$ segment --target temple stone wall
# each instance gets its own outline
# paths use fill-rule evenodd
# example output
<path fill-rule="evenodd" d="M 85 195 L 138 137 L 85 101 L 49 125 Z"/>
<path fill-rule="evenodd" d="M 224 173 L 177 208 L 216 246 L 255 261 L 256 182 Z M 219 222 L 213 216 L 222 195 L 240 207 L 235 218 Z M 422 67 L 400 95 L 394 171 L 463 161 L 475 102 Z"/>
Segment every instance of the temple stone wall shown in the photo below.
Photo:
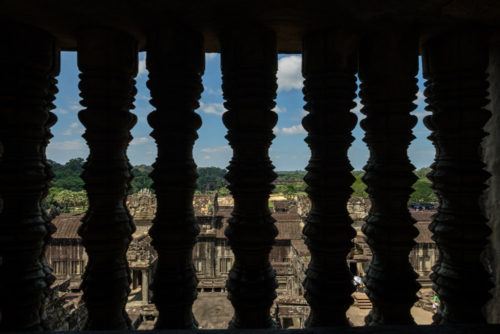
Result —
<path fill-rule="evenodd" d="M 217 239 L 215 243 L 215 258 L 217 259 L 218 263 L 215 264 L 215 272 L 216 276 L 221 277 L 227 277 L 228 273 L 234 262 L 234 255 L 226 239 Z"/>
<path fill-rule="evenodd" d="M 434 242 L 429 242 L 427 243 L 417 243 L 413 249 L 410 253 L 409 258 L 410 262 L 415 270 L 419 276 L 417 279 L 423 288 L 432 288 L 432 283 L 430 279 L 430 275 L 432 272 L 432 266 L 438 261 L 439 252 Z"/>
<path fill-rule="evenodd" d="M 131 195 L 127 197 L 127 201 L 126 203 L 130 213 L 134 219 L 134 223 L 151 223 L 155 216 L 157 204 L 156 200 L 156 196 L 148 189 L 141 189 L 137 194 Z"/>
<path fill-rule="evenodd" d="M 369 211 L 371 207 L 371 203 L 369 198 L 361 197 L 351 197 L 348 202 L 347 207 L 349 213 L 353 221 L 361 221 L 367 216 Z M 310 199 L 306 196 L 302 195 L 297 197 L 297 211 L 300 216 L 304 218 L 306 217 L 311 208 L 311 204 Z"/>
<path fill-rule="evenodd" d="M 369 211 L 371 207 L 371 203 L 369 199 L 370 198 L 362 197 L 351 197 L 348 202 L 347 207 L 349 214 L 350 212 L 351 219 L 353 219 L 353 221 L 358 221 L 362 220 L 367 216 Z"/>
<path fill-rule="evenodd" d="M 500 41 L 496 45 L 491 47 L 490 58 L 489 76 L 490 86 L 490 99 L 489 110 L 493 113 L 490 121 L 486 124 L 485 129 L 490 135 L 484 140 L 484 158 L 487 165 L 487 170 L 493 175 L 489 180 L 489 188 L 486 195 L 485 207 L 489 220 L 489 225 L 492 230 L 491 241 L 486 253 L 487 262 L 492 273 L 496 288 L 492 290 L 493 298 L 487 308 L 488 321 L 491 323 L 500 323 L 500 270 L 499 266 L 500 260 L 500 145 L 497 144 L 500 140 L 500 100 L 498 94 L 500 90 Z"/>
<path fill-rule="evenodd" d="M 234 205 L 233 197 L 229 196 L 219 197 L 215 195 L 196 195 L 193 201 L 193 206 L 200 228 L 200 233 L 193 250 L 193 261 L 199 281 L 198 289 L 199 295 L 194 307 L 195 313 L 202 329 L 225 328 L 232 313 L 231 305 L 226 301 L 226 281 L 229 270 L 234 262 L 234 255 L 228 245 L 224 232 Z M 288 328 L 301 328 L 310 310 L 303 296 L 304 291 L 302 285 L 310 258 L 309 251 L 304 243 L 302 235 L 303 221 L 310 209 L 311 204 L 307 196 L 298 196 L 295 201 L 280 199 L 271 200 L 273 213 L 279 233 L 269 257 L 276 272 L 279 285 L 277 290 L 278 296 L 272 310 L 275 318 L 280 320 L 281 325 Z M 419 230 L 419 235 L 416 239 L 416 245 L 410 255 L 410 261 L 419 276 L 419 282 L 425 287 L 430 287 L 431 283 L 429 276 L 432 266 L 436 261 L 438 252 L 428 227 L 433 211 L 411 212 L 415 219 L 420 222 L 415 225 Z M 356 247 L 348 256 L 348 263 L 356 265 L 356 275 L 364 276 L 364 269 L 370 260 L 372 255 L 360 228 L 369 212 L 371 204 L 369 198 L 355 197 L 349 200 L 347 207 L 358 234 L 354 240 Z M 138 194 L 129 196 L 128 202 L 132 215 L 139 214 L 142 220 L 142 226 L 138 225 L 138 229 L 134 236 L 147 231 L 153 219 L 156 206 L 155 196 L 146 190 Z M 212 305 L 210 301 L 215 298 L 220 301 Z M 135 256 L 141 252 L 134 251 Z M 149 223 L 145 220 L 149 216 Z M 142 308 L 139 313 L 144 314 Z M 133 243 L 130 248 L 135 248 Z"/>
<path fill-rule="evenodd" d="M 82 330 L 87 319 L 87 310 L 82 301 L 81 300 L 81 295 L 72 293 L 68 291 L 70 284 L 70 279 L 65 280 L 57 280 L 51 287 L 47 289 L 45 302 L 46 306 L 44 324 L 46 328 L 49 328 L 53 331 L 78 331 Z"/>
<path fill-rule="evenodd" d="M 213 216 L 214 214 L 217 210 L 217 195 L 196 195 L 193 199 L 193 206 L 197 216 Z"/>

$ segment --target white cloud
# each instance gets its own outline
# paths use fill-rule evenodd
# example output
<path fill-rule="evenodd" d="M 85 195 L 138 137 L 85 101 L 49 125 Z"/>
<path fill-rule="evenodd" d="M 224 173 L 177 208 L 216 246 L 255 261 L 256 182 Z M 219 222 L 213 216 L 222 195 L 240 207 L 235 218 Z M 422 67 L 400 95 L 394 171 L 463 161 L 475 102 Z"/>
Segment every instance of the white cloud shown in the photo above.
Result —
<path fill-rule="evenodd" d="M 278 81 L 278 91 L 288 91 L 296 89 L 302 89 L 303 85 L 303 78 L 301 72 L 301 62 L 302 60 L 301 56 L 292 55 L 279 59 L 278 64 L 277 83 Z"/>
<path fill-rule="evenodd" d="M 68 114 L 68 111 L 66 109 L 60 108 L 56 108 L 54 111 L 55 113 L 63 115 L 64 114 Z"/>
<path fill-rule="evenodd" d="M 222 89 L 215 89 L 208 87 L 204 87 L 204 91 L 208 94 L 212 95 L 221 96 L 223 94 Z"/>
<path fill-rule="evenodd" d="M 149 142 L 150 140 L 150 138 L 145 137 L 142 137 L 138 138 L 134 138 L 130 143 L 130 145 L 134 145 L 133 146 L 137 145 L 141 145 Z"/>
<path fill-rule="evenodd" d="M 70 159 L 77 157 L 86 157 L 89 152 L 88 148 L 83 139 L 75 139 L 77 140 L 57 141 L 51 141 L 47 148 L 47 157 L 52 160 L 60 162 L 67 161 Z"/>
<path fill-rule="evenodd" d="M 82 107 L 78 102 L 71 99 L 69 100 L 68 101 L 68 108 L 73 111 L 77 111 L 82 109 Z"/>
<path fill-rule="evenodd" d="M 139 60 L 138 67 L 138 72 L 137 77 L 139 77 L 147 73 L 146 64 L 146 56 L 143 60 Z"/>
<path fill-rule="evenodd" d="M 220 116 L 226 111 L 222 103 L 205 103 L 200 101 L 200 109 L 203 113 L 208 114 L 212 114 Z"/>
<path fill-rule="evenodd" d="M 230 147 L 228 146 L 219 146 L 215 147 L 209 147 L 201 149 L 201 152 L 209 153 L 213 153 L 220 152 L 230 151 Z"/>
<path fill-rule="evenodd" d="M 420 90 L 416 93 L 416 98 L 413 102 L 417 105 L 417 109 L 412 114 L 418 117 L 418 118 L 422 118 L 428 115 L 431 115 L 432 113 L 424 109 L 426 105 L 425 103 L 425 99 L 424 92 Z"/>
<path fill-rule="evenodd" d="M 150 99 L 150 97 L 144 94 L 138 93 L 136 96 L 136 97 L 138 100 L 149 101 Z"/>
<path fill-rule="evenodd" d="M 302 110 L 295 112 L 291 118 L 290 116 L 290 120 L 297 121 L 301 121 L 307 114 L 308 116 L 308 112 L 302 109 Z"/>
<path fill-rule="evenodd" d="M 275 112 L 278 113 L 282 113 L 287 111 L 286 107 L 284 107 L 280 108 L 277 104 L 274 109 L 271 109 Z"/>
<path fill-rule="evenodd" d="M 85 149 L 88 147 L 82 139 L 76 139 L 78 140 L 60 141 L 51 141 L 49 144 L 47 148 L 48 151 L 52 150 L 65 151 L 76 151 L 80 150 Z"/>
<path fill-rule="evenodd" d="M 71 135 L 76 132 L 76 133 L 81 134 L 85 131 L 83 129 L 79 129 L 80 125 L 78 122 L 74 122 L 70 124 L 68 129 L 66 129 L 63 133 L 63 135 L 67 136 Z"/>
<path fill-rule="evenodd" d="M 273 130 L 274 134 L 291 135 L 304 134 L 308 133 L 306 131 L 301 124 L 300 124 L 289 127 L 282 127 L 284 128 L 275 127 Z"/>
<path fill-rule="evenodd" d="M 362 113 L 361 114 L 361 110 L 363 106 L 361 103 L 359 98 L 358 98 L 353 101 L 357 104 L 356 105 L 352 110 L 351 108 L 351 112 L 357 115 L 359 121 L 365 118 L 367 116 Z"/>
<path fill-rule="evenodd" d="M 205 53 L 205 57 L 206 61 L 209 61 L 215 59 L 217 55 L 217 53 Z"/>
<path fill-rule="evenodd" d="M 424 92 L 420 90 L 419 90 L 416 95 L 416 100 L 413 102 L 418 105 L 422 104 L 425 100 Z"/>
<path fill-rule="evenodd" d="M 210 155 L 207 155 L 203 156 L 204 161 L 205 160 L 207 160 L 211 159 L 211 156 Z"/>
<path fill-rule="evenodd" d="M 418 117 L 419 118 L 424 118 L 424 117 L 432 114 L 432 113 L 425 110 L 421 110 L 423 111 L 420 111 L 413 113 L 413 115 Z"/>

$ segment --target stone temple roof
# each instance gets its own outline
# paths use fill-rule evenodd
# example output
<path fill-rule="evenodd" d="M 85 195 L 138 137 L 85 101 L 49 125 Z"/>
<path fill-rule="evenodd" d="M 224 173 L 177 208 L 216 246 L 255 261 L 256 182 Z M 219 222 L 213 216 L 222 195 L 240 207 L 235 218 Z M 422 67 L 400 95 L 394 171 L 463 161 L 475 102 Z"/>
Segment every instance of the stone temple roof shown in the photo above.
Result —
<path fill-rule="evenodd" d="M 273 214 L 273 217 L 278 220 L 275 223 L 279 233 L 275 240 L 298 240 L 302 239 L 302 227 L 298 215 L 296 220 L 286 220 L 284 221 L 280 219 Z"/>
<path fill-rule="evenodd" d="M 52 223 L 56 226 L 57 230 L 52 236 L 53 239 L 81 239 L 77 232 L 81 224 L 81 220 L 85 214 L 79 213 L 80 214 L 68 213 L 63 213 L 53 218 Z"/>
<path fill-rule="evenodd" d="M 276 220 L 275 224 L 277 228 L 279 233 L 276 238 L 276 240 L 298 240 L 302 239 L 302 227 L 300 218 L 298 214 L 282 213 L 273 213 L 272 215 Z M 223 212 L 219 211 L 217 212 L 217 216 L 222 216 L 222 226 L 216 230 L 216 238 L 225 239 L 224 231 L 228 224 L 227 220 L 230 216 L 230 210 L 224 210 Z"/>

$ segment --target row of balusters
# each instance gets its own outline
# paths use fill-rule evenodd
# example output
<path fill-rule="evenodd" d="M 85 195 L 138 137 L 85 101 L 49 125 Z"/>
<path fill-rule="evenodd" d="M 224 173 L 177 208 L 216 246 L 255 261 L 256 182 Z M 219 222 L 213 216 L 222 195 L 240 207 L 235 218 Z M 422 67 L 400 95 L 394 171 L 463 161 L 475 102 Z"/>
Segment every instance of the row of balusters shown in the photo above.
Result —
<path fill-rule="evenodd" d="M 355 232 L 345 205 L 352 193 L 352 167 L 347 156 L 357 118 L 352 111 L 357 89 L 355 73 L 361 81 L 360 96 L 366 118 L 360 121 L 370 153 L 364 178 L 373 205 L 363 230 L 374 255 L 366 271 L 366 287 L 374 308 L 366 319 L 367 324 L 415 324 L 409 310 L 417 299 L 418 282 L 407 257 L 418 233 L 406 206 L 415 178 L 407 153 L 417 119 L 411 113 L 415 108 L 419 47 L 419 31 L 411 25 L 376 25 L 360 35 L 339 28 L 306 33 L 303 40 L 303 65 L 305 108 L 308 112 L 303 122 L 311 155 L 305 179 L 312 206 L 304 231 L 311 258 L 304 285 L 311 312 L 306 325 L 312 327 L 349 325 L 345 313 L 352 303 L 352 277 L 345 263 Z M 486 106 L 488 50 L 487 41 L 481 29 L 465 27 L 434 35 L 421 45 L 429 115 L 424 119 L 437 151 L 430 178 L 441 203 L 430 227 L 441 255 L 431 277 L 441 302 L 435 323 L 485 323 L 481 309 L 489 298 L 490 280 L 478 259 L 490 231 L 478 205 L 488 175 L 481 160 L 480 143 L 485 134 L 482 129 L 489 116 Z M 44 330 L 44 297 L 54 278 L 43 254 L 54 228 L 40 204 L 47 194 L 53 175 L 44 153 L 57 117 L 52 112 L 59 67 L 59 50 L 55 38 L 37 28 L 5 23 L 0 30 L 2 41 L 0 93 L 0 183 L 1 187 L 0 238 L 0 330 Z M 81 287 L 88 312 L 87 329 L 128 329 L 132 325 L 125 310 L 131 277 L 125 254 L 135 227 L 125 204 L 132 174 L 126 151 L 137 116 L 128 111 L 133 108 L 138 60 L 138 41 L 126 33 L 102 27 L 80 29 L 76 34 L 82 110 L 78 113 L 90 151 L 82 176 L 90 204 L 79 231 L 89 259 Z M 275 175 L 268 153 L 278 116 L 272 111 L 276 95 L 277 45 L 273 30 L 259 26 L 235 26 L 220 33 L 223 92 L 227 111 L 223 116 L 233 154 L 226 176 L 235 204 L 226 233 L 236 259 L 226 284 L 235 313 L 230 326 L 238 328 L 271 328 L 277 326 L 270 314 L 277 284 L 268 256 L 277 233 L 267 203 Z M 197 279 L 190 254 L 199 231 L 191 204 L 197 177 L 192 148 L 202 121 L 195 112 L 203 88 L 201 78 L 204 71 L 204 47 L 201 33 L 180 27 L 162 27 L 152 31 L 147 40 L 147 64 L 151 102 L 155 109 L 148 117 L 159 150 L 152 175 L 159 207 L 150 232 L 159 259 L 152 286 L 153 300 L 159 312 L 156 328 L 195 328 L 197 324 L 191 310 L 196 294 Z"/>

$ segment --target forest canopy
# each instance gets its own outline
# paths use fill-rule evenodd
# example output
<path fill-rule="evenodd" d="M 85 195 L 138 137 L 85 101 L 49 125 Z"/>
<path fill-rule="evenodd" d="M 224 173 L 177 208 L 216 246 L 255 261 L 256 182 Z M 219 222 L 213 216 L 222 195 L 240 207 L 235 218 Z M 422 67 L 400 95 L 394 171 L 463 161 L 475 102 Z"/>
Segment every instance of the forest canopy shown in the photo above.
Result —
<path fill-rule="evenodd" d="M 84 183 L 80 176 L 83 171 L 84 159 L 80 158 L 70 159 L 65 165 L 49 160 L 55 177 L 52 181 L 52 187 L 46 200 L 47 206 L 56 205 L 62 208 L 70 206 L 85 207 L 87 203 L 84 187 Z M 224 177 L 228 170 L 215 167 L 200 167 L 196 169 L 198 174 L 197 185 L 197 193 L 210 193 L 217 192 L 221 195 L 229 195 L 228 184 Z M 298 194 L 305 194 L 307 185 L 304 181 L 306 171 L 276 171 L 277 178 L 274 182 L 275 188 L 273 193 L 279 193 L 288 198 L 292 198 Z M 414 172 L 418 179 L 413 186 L 414 192 L 410 198 L 409 203 L 430 203 L 437 202 L 437 198 L 431 187 L 431 182 L 426 175 L 430 172 L 430 168 L 423 168 Z M 143 188 L 152 189 L 153 182 L 149 175 L 153 170 L 152 166 L 144 165 L 137 165 L 132 168 L 133 178 L 131 185 L 130 194 L 136 193 Z M 352 196 L 368 197 L 366 186 L 363 181 L 364 171 L 352 171 L 354 181 L 352 185 L 353 192 Z"/>

